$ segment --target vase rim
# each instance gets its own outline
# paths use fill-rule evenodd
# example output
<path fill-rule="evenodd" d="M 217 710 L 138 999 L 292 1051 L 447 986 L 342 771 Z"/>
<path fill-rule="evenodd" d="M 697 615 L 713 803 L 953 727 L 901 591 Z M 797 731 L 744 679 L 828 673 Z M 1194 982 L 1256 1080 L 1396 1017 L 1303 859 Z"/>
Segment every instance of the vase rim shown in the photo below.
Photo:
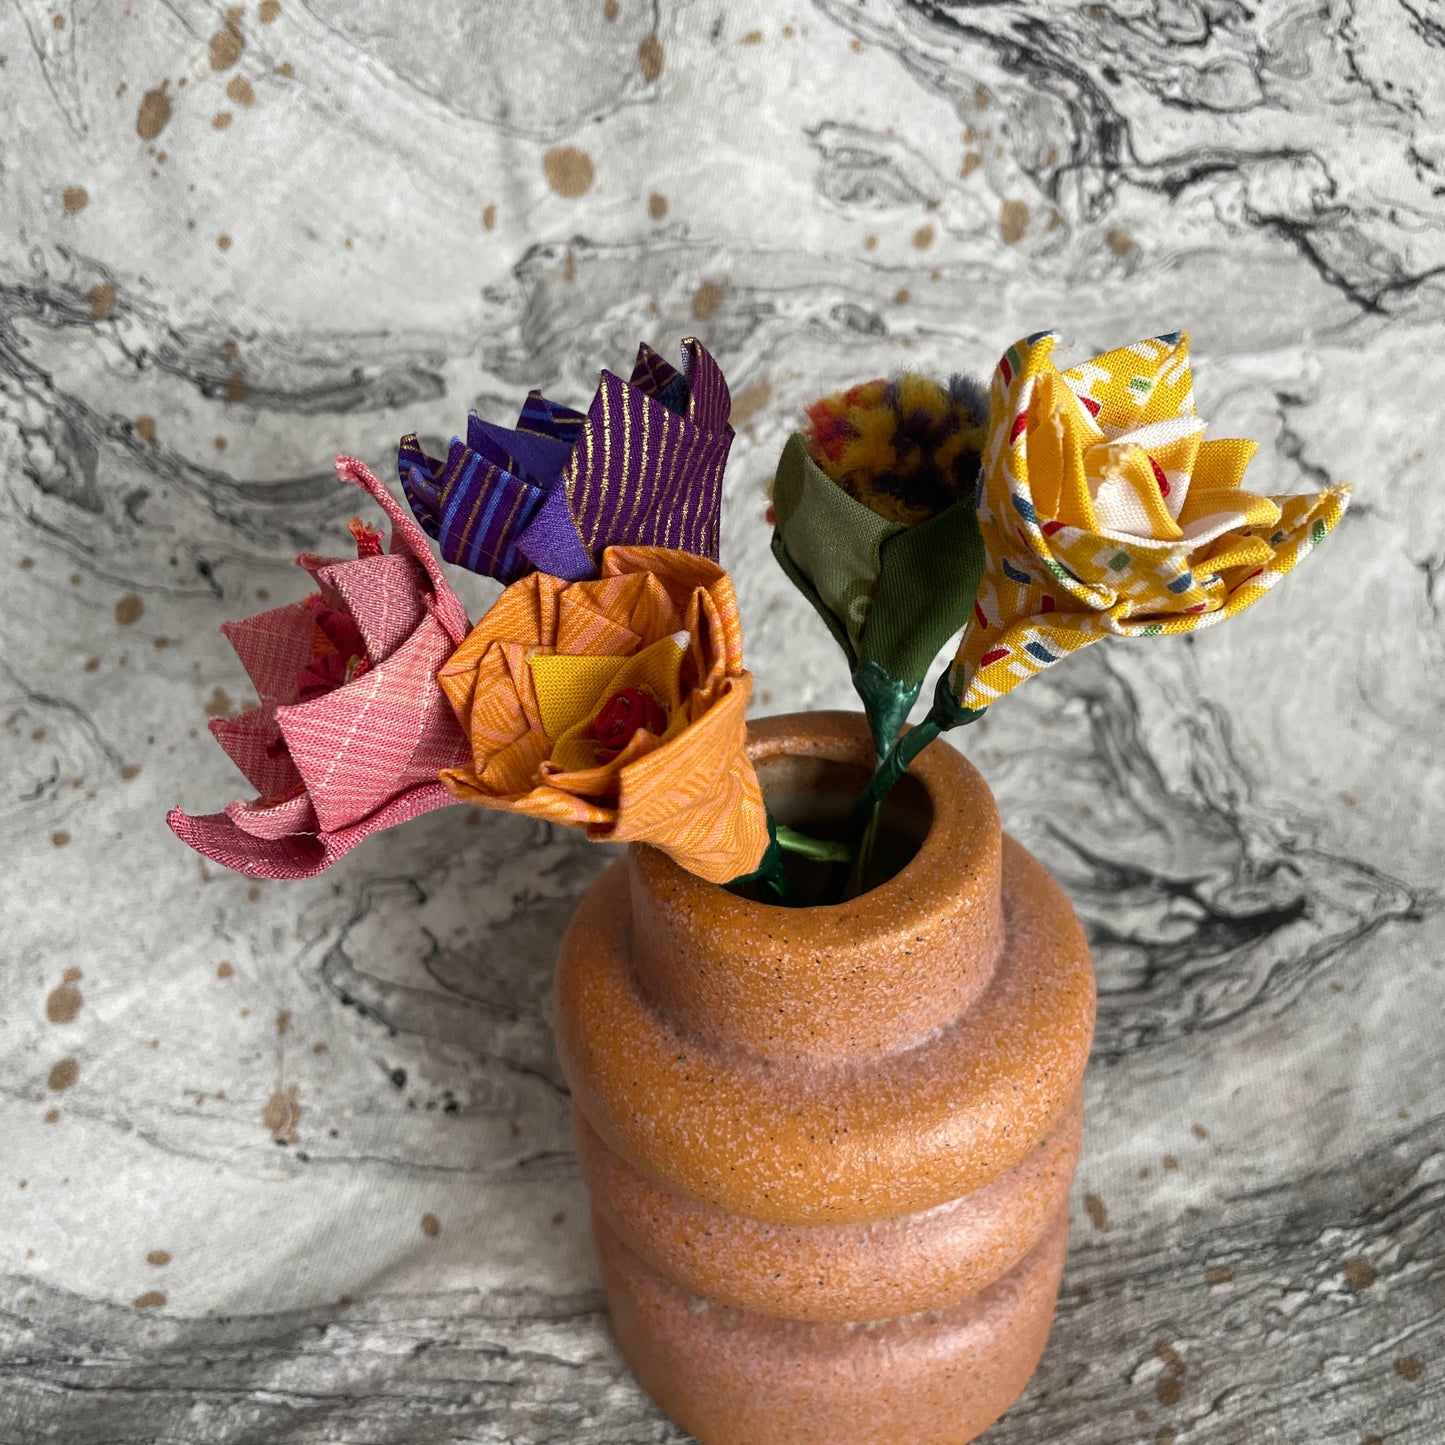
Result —
<path fill-rule="evenodd" d="M 657 849 L 635 844 L 634 860 L 648 886 L 663 885 L 679 905 L 703 907 L 716 925 L 763 931 L 786 920 L 791 935 L 816 929 L 821 943 L 829 930 L 845 925 L 886 932 L 902 931 L 908 918 L 933 919 L 954 905 L 958 867 L 940 867 L 944 850 L 982 857 L 997 853 L 1000 826 L 996 805 L 986 782 L 964 755 L 940 739 L 916 757 L 907 775 L 922 789 L 933 814 L 913 856 L 895 873 L 864 893 L 845 901 L 792 907 L 745 897 L 693 875 Z M 867 773 L 874 763 L 873 743 L 864 713 L 844 710 L 821 710 L 768 716 L 748 721 L 747 751 L 755 765 L 778 756 L 813 757 L 822 762 L 857 766 Z"/>

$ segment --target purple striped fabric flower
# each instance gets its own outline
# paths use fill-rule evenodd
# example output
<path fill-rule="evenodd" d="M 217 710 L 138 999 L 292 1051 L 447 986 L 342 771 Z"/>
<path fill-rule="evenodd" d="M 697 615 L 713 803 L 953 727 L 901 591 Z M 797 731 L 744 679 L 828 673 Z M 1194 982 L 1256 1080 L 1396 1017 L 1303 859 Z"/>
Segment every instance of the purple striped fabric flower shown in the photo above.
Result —
<path fill-rule="evenodd" d="M 439 542 L 443 559 L 509 583 L 534 570 L 573 581 L 597 577 L 600 553 L 611 545 L 655 545 L 717 559 L 722 477 L 733 434 L 729 424 L 730 394 L 717 363 L 694 337 L 683 341 L 680 371 L 643 343 L 628 382 L 605 370 L 588 412 L 581 414 L 531 391 L 514 429 L 503 428 L 471 414 L 465 440 L 453 439 L 445 460 L 425 455 L 414 432 L 401 440 L 397 464 L 405 494 L 422 527 Z"/>

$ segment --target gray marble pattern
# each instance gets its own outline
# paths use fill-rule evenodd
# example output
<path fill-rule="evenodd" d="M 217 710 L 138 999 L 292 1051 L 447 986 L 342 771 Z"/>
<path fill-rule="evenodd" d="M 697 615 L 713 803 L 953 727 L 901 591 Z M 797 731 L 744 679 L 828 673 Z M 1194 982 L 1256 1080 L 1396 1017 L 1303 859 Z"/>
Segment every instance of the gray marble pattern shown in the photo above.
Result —
<path fill-rule="evenodd" d="M 549 827 L 453 807 L 370 842 L 318 880 L 258 885 L 204 865 L 164 829 L 166 807 L 218 808 L 243 786 L 203 728 L 249 695 L 217 623 L 305 593 L 294 553 L 334 546 L 359 499 L 336 484 L 329 457 L 351 451 L 385 474 L 403 430 L 443 441 L 474 407 L 503 418 L 532 384 L 577 405 L 646 338 L 666 353 L 695 332 L 724 365 L 737 403 L 723 542 L 741 599 L 758 713 L 851 704 L 839 657 L 768 555 L 765 484 L 802 405 L 825 389 L 905 367 L 985 373 L 1012 339 L 1056 325 L 1072 359 L 1180 324 L 1193 330 L 1199 408 L 1219 433 L 1260 439 L 1253 475 L 1275 493 L 1352 480 L 1356 503 L 1321 553 L 1256 609 L 1196 638 L 1101 644 L 1024 686 L 958 739 L 993 784 L 1007 826 L 1057 872 L 1090 928 L 1102 992 L 1069 1267 L 1045 1365 L 991 1445 L 1436 1445 L 1445 1435 L 1445 769 L 1445 492 L 1445 12 L 1431 0 L 1149 0 L 475 3 L 277 0 L 9 0 L 0 7 L 0 743 L 0 1199 L 0 1443 L 661 1445 L 683 1439 L 631 1381 L 608 1334 L 547 1020 L 550 962 L 569 913 L 607 853 Z M 474 617 L 490 590 L 461 583 Z"/>

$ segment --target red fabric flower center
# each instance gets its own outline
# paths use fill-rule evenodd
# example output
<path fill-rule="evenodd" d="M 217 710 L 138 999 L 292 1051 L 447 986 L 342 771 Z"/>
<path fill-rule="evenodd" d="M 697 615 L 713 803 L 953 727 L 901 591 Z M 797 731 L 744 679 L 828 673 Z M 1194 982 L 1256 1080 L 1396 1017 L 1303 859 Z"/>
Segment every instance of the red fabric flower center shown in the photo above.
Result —
<path fill-rule="evenodd" d="M 298 678 L 298 701 L 310 701 L 348 683 L 369 670 L 371 663 L 357 625 L 348 612 L 330 606 L 317 594 L 305 602 L 315 620 L 311 661 L 300 672 Z"/>
<path fill-rule="evenodd" d="M 637 688 L 628 687 L 620 690 L 603 704 L 592 725 L 592 735 L 599 745 L 599 752 L 607 754 L 609 760 L 624 748 L 639 728 L 660 736 L 666 731 L 667 717 L 662 707 L 649 693 Z"/>

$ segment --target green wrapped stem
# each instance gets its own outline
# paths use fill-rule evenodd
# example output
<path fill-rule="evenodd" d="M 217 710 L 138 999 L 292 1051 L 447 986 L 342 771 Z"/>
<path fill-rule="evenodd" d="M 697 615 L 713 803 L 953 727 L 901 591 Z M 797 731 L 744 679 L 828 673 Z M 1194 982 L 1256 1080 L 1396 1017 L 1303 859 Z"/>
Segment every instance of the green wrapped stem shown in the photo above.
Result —
<path fill-rule="evenodd" d="M 940 677 L 930 711 L 919 724 L 899 736 L 879 765 L 867 788 L 854 804 L 850 814 L 854 826 L 866 830 L 874 822 L 876 810 L 922 750 L 943 732 L 974 721 L 985 711 L 960 707 L 948 684 L 949 672 L 945 671 Z"/>

